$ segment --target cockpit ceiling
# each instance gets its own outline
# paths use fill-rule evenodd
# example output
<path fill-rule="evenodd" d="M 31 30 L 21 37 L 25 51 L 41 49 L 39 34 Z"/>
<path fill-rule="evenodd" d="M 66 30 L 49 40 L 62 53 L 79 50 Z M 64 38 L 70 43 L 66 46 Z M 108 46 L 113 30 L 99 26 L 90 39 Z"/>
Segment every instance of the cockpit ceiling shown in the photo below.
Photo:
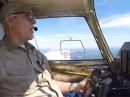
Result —
<path fill-rule="evenodd" d="M 67 16 L 82 16 L 89 11 L 90 11 L 89 8 L 89 3 L 87 3 L 91 1 L 91 2 L 94 0 L 3 0 L 7 2 L 18 1 L 22 1 L 29 4 L 35 5 L 39 7 L 39 9 L 36 14 L 37 14 L 37 18 L 52 17 Z"/>

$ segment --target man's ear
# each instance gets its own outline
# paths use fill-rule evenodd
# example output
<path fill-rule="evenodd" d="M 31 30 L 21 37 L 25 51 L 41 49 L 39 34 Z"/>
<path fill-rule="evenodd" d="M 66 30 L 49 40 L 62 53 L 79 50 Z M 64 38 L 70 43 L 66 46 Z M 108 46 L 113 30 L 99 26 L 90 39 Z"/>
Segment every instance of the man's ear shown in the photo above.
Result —
<path fill-rule="evenodd" d="M 5 19 L 6 22 L 11 25 L 14 25 L 15 19 L 15 17 L 13 16 L 7 16 Z"/>
<path fill-rule="evenodd" d="M 15 18 L 12 16 L 8 16 L 4 18 L 4 20 L 6 24 L 6 26 L 10 26 L 10 27 L 15 25 Z"/>
<path fill-rule="evenodd" d="M 13 17 L 12 16 L 8 16 L 5 18 L 6 22 L 11 23 L 15 22 L 14 21 Z"/>

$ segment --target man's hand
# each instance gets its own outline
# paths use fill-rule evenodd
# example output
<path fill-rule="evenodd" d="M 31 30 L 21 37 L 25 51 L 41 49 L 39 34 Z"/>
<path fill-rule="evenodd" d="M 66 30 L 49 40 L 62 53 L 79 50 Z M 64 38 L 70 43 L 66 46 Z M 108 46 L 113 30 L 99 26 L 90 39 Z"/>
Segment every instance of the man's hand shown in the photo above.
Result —
<path fill-rule="evenodd" d="M 57 85 L 60 89 L 62 92 L 62 93 L 67 92 L 73 91 L 82 92 L 86 83 L 87 79 L 87 78 L 77 83 L 61 82 L 63 81 L 54 80 L 54 78 L 52 81 L 57 84 Z"/>
<path fill-rule="evenodd" d="M 87 81 L 87 78 L 77 83 L 70 83 L 69 91 L 70 89 L 70 91 L 74 91 L 83 92 L 84 87 Z"/>

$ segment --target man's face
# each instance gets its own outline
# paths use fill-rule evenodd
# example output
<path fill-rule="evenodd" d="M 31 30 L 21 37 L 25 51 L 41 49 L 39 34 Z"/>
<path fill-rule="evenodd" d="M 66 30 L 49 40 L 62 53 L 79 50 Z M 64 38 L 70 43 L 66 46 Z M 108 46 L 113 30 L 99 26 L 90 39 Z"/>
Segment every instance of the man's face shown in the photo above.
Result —
<path fill-rule="evenodd" d="M 14 23 L 13 27 L 14 25 L 14 32 L 13 33 L 15 34 L 16 38 L 21 39 L 19 40 L 23 42 L 27 42 L 27 41 L 32 39 L 33 37 L 33 32 L 34 24 L 36 23 L 35 19 L 31 10 L 30 10 L 26 12 L 21 12 L 13 13 L 13 14 L 15 18 Z"/>

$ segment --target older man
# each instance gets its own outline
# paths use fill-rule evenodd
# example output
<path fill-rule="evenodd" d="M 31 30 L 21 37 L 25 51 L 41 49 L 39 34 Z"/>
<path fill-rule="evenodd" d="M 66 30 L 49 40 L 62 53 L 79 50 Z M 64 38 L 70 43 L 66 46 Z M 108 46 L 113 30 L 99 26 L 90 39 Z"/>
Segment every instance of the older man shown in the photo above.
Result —
<path fill-rule="evenodd" d="M 35 7 L 29 5 L 22 2 L 17 1 L 15 2 L 10 2 L 5 4 L 1 3 L 2 6 L 0 10 L 0 18 L 5 34 L 3 38 L 0 42 L 0 96 L 3 97 L 61 97 L 63 96 L 61 92 L 66 92 L 70 90 L 73 90 L 78 91 L 82 89 L 85 83 L 83 82 L 71 84 L 72 83 L 66 83 L 58 81 L 51 79 L 50 70 L 50 69 L 48 65 L 46 57 L 36 50 L 34 46 L 33 46 L 29 43 L 27 41 L 32 39 L 33 37 L 33 31 L 34 25 L 36 22 L 34 17 L 35 15 Z"/>

